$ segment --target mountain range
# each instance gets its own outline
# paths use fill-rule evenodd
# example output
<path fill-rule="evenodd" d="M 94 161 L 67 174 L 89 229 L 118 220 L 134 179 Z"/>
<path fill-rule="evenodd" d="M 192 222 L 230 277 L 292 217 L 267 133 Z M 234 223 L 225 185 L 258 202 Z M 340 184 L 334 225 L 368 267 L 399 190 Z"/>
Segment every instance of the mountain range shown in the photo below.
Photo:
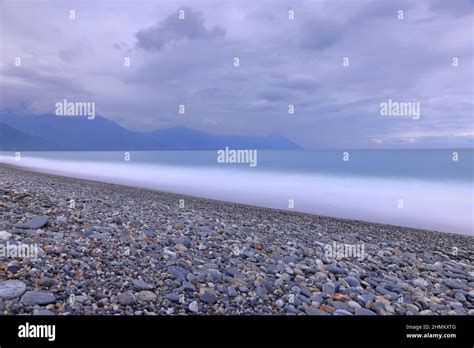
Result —
<path fill-rule="evenodd" d="M 156 130 L 148 132 L 137 132 L 129 130 L 110 120 L 99 116 L 92 120 L 82 117 L 61 117 L 54 115 L 44 115 L 31 117 L 1 114 L 0 119 L 0 150 L 7 151 L 11 150 L 34 151 L 102 151 L 125 150 L 208 150 L 221 149 L 227 147 L 237 149 L 286 150 L 302 149 L 299 145 L 284 137 L 277 135 L 257 137 L 234 135 L 216 135 L 185 127 L 176 127 Z"/>

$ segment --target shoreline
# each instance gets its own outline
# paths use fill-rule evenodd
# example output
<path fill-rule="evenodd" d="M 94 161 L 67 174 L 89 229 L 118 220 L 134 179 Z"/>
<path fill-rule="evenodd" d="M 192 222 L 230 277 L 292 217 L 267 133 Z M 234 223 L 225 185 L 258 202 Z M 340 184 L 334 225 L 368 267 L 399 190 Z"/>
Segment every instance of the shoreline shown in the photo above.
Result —
<path fill-rule="evenodd" d="M 311 216 L 318 218 L 325 218 L 348 223 L 352 222 L 360 224 L 364 223 L 372 225 L 378 225 L 382 227 L 393 227 L 401 229 L 405 229 L 411 231 L 422 231 L 432 233 L 436 233 L 452 235 L 457 235 L 467 237 L 474 238 L 474 234 L 465 234 L 457 232 L 448 232 L 437 230 L 433 230 L 408 226 L 405 226 L 373 221 L 339 217 L 335 216 L 317 214 L 309 212 L 295 210 L 267 207 L 245 203 L 240 203 L 217 199 L 184 194 L 141 186 L 95 180 L 90 178 L 82 178 L 69 176 L 57 173 L 51 173 L 45 172 L 40 169 L 13 165 L 8 163 L 4 163 L 0 162 L 0 168 L 4 167 L 18 170 L 30 173 L 34 173 L 67 179 L 72 179 L 87 182 L 107 185 L 111 185 L 126 188 L 155 192 L 183 197 L 190 199 L 195 199 L 228 205 L 233 205 L 241 207 L 246 207 L 250 209 L 259 209 L 272 211 L 281 213 L 300 214 Z"/>
<path fill-rule="evenodd" d="M 61 176 L 0 164 L 0 190 L 3 197 L 0 207 L 0 231 L 6 231 L 4 242 L 37 243 L 45 254 L 35 260 L 26 258 L 15 260 L 0 258 L 0 278 L 18 281 L 18 296 L 7 299 L 4 295 L 5 281 L 0 283 L 0 312 L 7 314 L 248 314 L 372 315 L 441 314 L 474 314 L 474 236 L 425 230 L 232 203 L 141 188 Z M 327 255 L 333 244 L 359 246 L 358 255 Z M 18 228 L 17 224 L 27 222 L 35 216 L 48 216 L 47 224 L 37 229 Z"/>

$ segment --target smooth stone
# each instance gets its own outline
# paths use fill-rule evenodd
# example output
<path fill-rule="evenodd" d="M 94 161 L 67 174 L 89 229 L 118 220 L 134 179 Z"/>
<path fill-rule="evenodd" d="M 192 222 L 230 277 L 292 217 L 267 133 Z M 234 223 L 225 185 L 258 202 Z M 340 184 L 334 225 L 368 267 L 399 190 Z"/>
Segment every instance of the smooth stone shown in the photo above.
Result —
<path fill-rule="evenodd" d="M 140 279 L 136 279 L 132 281 L 132 283 L 133 289 L 137 291 L 146 290 L 151 290 L 155 288 L 153 285 L 147 283 Z"/>
<path fill-rule="evenodd" d="M 15 226 L 21 228 L 26 229 L 30 229 L 35 230 L 41 228 L 47 224 L 49 218 L 47 217 L 49 216 L 38 216 L 33 218 L 27 222 L 23 224 L 19 224 Z"/>
<path fill-rule="evenodd" d="M 461 302 L 462 302 L 466 301 L 466 297 L 460 292 L 457 292 L 455 295 L 455 299 Z"/>
<path fill-rule="evenodd" d="M 214 304 L 217 300 L 217 298 L 215 294 L 208 292 L 206 292 L 202 295 L 201 300 L 209 304 Z"/>
<path fill-rule="evenodd" d="M 292 305 L 290 305 L 286 307 L 286 309 L 287 313 L 292 314 L 298 315 L 301 312 Z"/>
<path fill-rule="evenodd" d="M 68 222 L 66 217 L 62 216 L 58 216 L 55 220 L 58 224 L 64 227 L 67 227 L 68 226 Z"/>
<path fill-rule="evenodd" d="M 0 231 L 0 240 L 7 240 L 11 238 L 12 236 L 13 235 L 5 231 Z"/>
<path fill-rule="evenodd" d="M 332 313 L 335 315 L 352 315 L 350 316 L 354 315 L 350 312 L 344 309 L 337 309 Z"/>
<path fill-rule="evenodd" d="M 420 311 L 419 314 L 420 315 L 433 315 L 434 313 L 430 310 L 422 310 L 424 311 Z"/>
<path fill-rule="evenodd" d="M 189 291 L 193 292 L 197 290 L 196 289 L 195 285 L 187 281 L 184 281 L 182 284 L 183 290 L 185 291 Z"/>
<path fill-rule="evenodd" d="M 331 273 L 336 274 L 345 274 L 346 272 L 345 270 L 341 268 L 334 265 L 331 265 L 327 266 L 326 270 Z"/>
<path fill-rule="evenodd" d="M 205 269 L 217 269 L 220 267 L 217 264 L 213 263 L 207 263 L 203 265 L 202 268 Z"/>
<path fill-rule="evenodd" d="M 321 304 L 325 301 L 323 299 L 320 295 L 316 294 L 315 294 L 310 297 L 310 299 L 313 303 L 314 302 Z"/>
<path fill-rule="evenodd" d="M 188 248 L 191 247 L 192 244 L 190 239 L 185 237 L 183 238 L 175 238 L 172 240 L 175 245 L 179 244 L 183 245 Z"/>
<path fill-rule="evenodd" d="M 176 303 L 180 301 L 180 295 L 175 293 L 170 293 L 172 294 L 168 294 L 164 297 L 168 300 L 172 302 L 176 302 Z"/>
<path fill-rule="evenodd" d="M 238 294 L 235 288 L 233 287 L 228 287 L 227 290 L 228 296 L 232 297 L 236 297 Z"/>
<path fill-rule="evenodd" d="M 372 316 L 377 315 L 377 314 L 370 310 L 365 308 L 360 308 L 356 309 L 356 315 L 368 316 L 368 315 Z"/>
<path fill-rule="evenodd" d="M 373 295 L 369 293 L 364 293 L 360 295 L 365 301 L 366 303 L 369 302 L 373 302 L 374 300 L 374 295 Z"/>
<path fill-rule="evenodd" d="M 187 272 L 188 274 L 187 270 L 182 267 L 178 266 L 171 266 L 167 268 L 167 272 L 172 275 L 173 278 L 176 279 L 183 280 L 185 279 Z"/>
<path fill-rule="evenodd" d="M 190 303 L 188 307 L 191 312 L 198 313 L 199 309 L 199 307 L 197 301 L 194 301 Z"/>
<path fill-rule="evenodd" d="M 345 277 L 344 280 L 352 287 L 356 287 L 360 286 L 360 281 L 357 279 L 353 277 L 347 276 L 349 277 Z"/>
<path fill-rule="evenodd" d="M 428 281 L 424 280 L 426 279 L 420 278 L 416 278 L 418 279 L 413 280 L 413 282 L 412 282 L 414 286 L 423 287 L 425 287 L 429 285 Z"/>
<path fill-rule="evenodd" d="M 133 293 L 129 291 L 126 291 L 119 296 L 119 302 L 120 304 L 125 306 L 134 304 L 136 300 L 136 299 Z"/>
<path fill-rule="evenodd" d="M 7 272 L 12 272 L 10 273 L 16 274 L 21 268 L 21 266 L 19 262 L 17 261 L 13 261 L 9 263 L 7 267 Z"/>
<path fill-rule="evenodd" d="M 329 313 L 323 311 L 317 308 L 310 307 L 306 307 L 305 310 L 306 314 L 309 315 L 329 315 Z"/>
<path fill-rule="evenodd" d="M 274 286 L 272 281 L 268 280 L 264 280 L 261 282 L 263 287 L 265 287 L 265 288 L 268 292 L 273 293 L 274 289 Z"/>
<path fill-rule="evenodd" d="M 303 287 L 303 288 L 300 289 L 300 294 L 304 296 L 305 297 L 310 298 L 312 295 L 311 291 Z"/>
<path fill-rule="evenodd" d="M 409 313 L 410 312 L 412 314 L 418 314 L 420 310 L 416 305 L 412 304 L 407 304 L 406 307 Z"/>
<path fill-rule="evenodd" d="M 43 316 L 53 316 L 57 315 L 53 312 L 49 310 L 45 309 L 40 309 L 42 310 L 38 310 L 34 312 L 34 315 Z"/>
<path fill-rule="evenodd" d="M 298 260 L 298 258 L 293 256 L 287 255 L 289 256 L 284 256 L 282 259 L 282 261 L 286 264 L 292 263 L 296 263 Z"/>
<path fill-rule="evenodd" d="M 446 279 L 442 282 L 447 286 L 453 289 L 462 289 L 465 287 L 461 283 L 450 279 Z"/>
<path fill-rule="evenodd" d="M 18 297 L 20 297 L 26 290 L 26 284 L 23 282 L 19 280 L 8 280 L 0 283 L 0 298 L 3 299 L 12 299 Z"/>
<path fill-rule="evenodd" d="M 55 285 L 56 285 L 56 280 L 52 278 L 48 277 L 41 277 L 39 281 L 39 285 L 45 287 L 51 287 Z"/>
<path fill-rule="evenodd" d="M 102 240 L 106 238 L 107 236 L 106 234 L 100 233 L 92 233 L 87 235 L 87 238 L 91 239 Z"/>
<path fill-rule="evenodd" d="M 154 293 L 148 290 L 142 290 L 144 291 L 140 291 L 137 295 L 137 298 L 138 302 L 149 302 L 154 301 L 157 299 L 157 295 Z"/>
<path fill-rule="evenodd" d="M 53 294 L 49 292 L 39 291 L 27 291 L 22 297 L 20 301 L 22 304 L 31 306 L 39 304 L 39 305 L 43 305 L 55 302 L 56 298 Z"/>
<path fill-rule="evenodd" d="M 255 290 L 255 291 L 257 295 L 258 296 L 263 299 L 265 299 L 269 296 L 267 296 L 267 291 L 264 287 L 258 286 L 257 286 Z"/>
<path fill-rule="evenodd" d="M 356 309 L 354 310 L 361 308 L 361 305 L 356 302 L 351 300 L 347 302 L 347 306 L 351 308 L 352 309 Z"/>
<path fill-rule="evenodd" d="M 335 293 L 335 285 L 332 283 L 326 283 L 322 285 L 322 290 L 325 294 L 332 295 Z"/>

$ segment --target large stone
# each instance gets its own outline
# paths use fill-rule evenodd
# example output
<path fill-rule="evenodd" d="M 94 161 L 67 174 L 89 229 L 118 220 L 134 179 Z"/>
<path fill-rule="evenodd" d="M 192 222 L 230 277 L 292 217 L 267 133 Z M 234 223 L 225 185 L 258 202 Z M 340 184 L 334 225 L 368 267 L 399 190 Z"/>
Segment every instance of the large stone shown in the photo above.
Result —
<path fill-rule="evenodd" d="M 157 295 L 156 294 L 152 292 L 147 290 L 142 290 L 144 291 L 140 291 L 137 295 L 137 301 L 141 303 L 154 301 L 157 299 Z"/>
<path fill-rule="evenodd" d="M 129 291 L 126 291 L 119 296 L 119 302 L 120 304 L 125 306 L 134 304 L 136 300 L 136 299 L 133 293 Z"/>
<path fill-rule="evenodd" d="M 328 283 L 330 282 L 323 284 L 322 290 L 325 294 L 329 295 L 333 295 L 335 292 L 335 285 L 332 283 Z"/>
<path fill-rule="evenodd" d="M 151 290 L 155 288 L 153 285 L 145 283 L 144 281 L 140 279 L 135 279 L 137 280 L 133 280 L 132 283 L 134 290 L 140 291 L 143 290 Z"/>
<path fill-rule="evenodd" d="M 181 280 L 185 280 L 187 272 L 187 270 L 182 267 L 178 266 L 171 266 L 167 268 L 167 271 L 170 275 L 171 273 L 172 278 Z"/>
<path fill-rule="evenodd" d="M 368 309 L 363 308 L 359 308 L 357 309 L 355 314 L 359 316 L 372 316 L 376 315 L 376 313 Z"/>
<path fill-rule="evenodd" d="M 464 287 L 465 286 L 461 283 L 457 281 L 450 279 L 446 279 L 442 281 L 444 282 L 443 283 L 450 288 L 455 289 L 463 289 Z"/>
<path fill-rule="evenodd" d="M 44 305 L 55 302 L 56 300 L 55 296 L 51 293 L 50 292 L 36 291 L 27 291 L 22 297 L 20 301 L 22 304 L 31 306 L 36 305 Z"/>
<path fill-rule="evenodd" d="M 23 224 L 19 224 L 15 226 L 21 228 L 26 229 L 31 229 L 35 230 L 41 228 L 47 224 L 48 222 L 48 216 L 39 216 L 35 217 Z"/>
<path fill-rule="evenodd" d="M 9 233 L 5 231 L 0 231 L 0 240 L 7 240 L 11 238 L 12 234 Z"/>
<path fill-rule="evenodd" d="M 14 298 L 19 297 L 26 291 L 26 286 L 24 282 L 17 280 L 8 280 L 1 283 L 0 284 L 0 298 L 3 299 L 10 299 Z"/>
<path fill-rule="evenodd" d="M 343 279 L 352 287 L 356 287 L 360 286 L 360 281 L 357 279 L 353 277 L 351 277 L 349 276 Z"/>
<path fill-rule="evenodd" d="M 215 294 L 209 292 L 205 292 L 202 296 L 201 298 L 203 302 L 205 302 L 209 304 L 214 304 L 217 300 L 217 298 Z"/>

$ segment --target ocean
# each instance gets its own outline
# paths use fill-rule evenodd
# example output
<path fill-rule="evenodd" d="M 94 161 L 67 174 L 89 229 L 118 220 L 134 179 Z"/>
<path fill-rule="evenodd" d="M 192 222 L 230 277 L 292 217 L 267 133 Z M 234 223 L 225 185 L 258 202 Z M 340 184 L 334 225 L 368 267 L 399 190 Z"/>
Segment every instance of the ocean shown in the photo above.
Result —
<path fill-rule="evenodd" d="M 308 151 L 258 151 L 254 163 L 220 163 L 217 151 L 134 151 L 127 153 L 115 151 L 97 152 L 22 152 L 18 161 L 14 152 L 0 152 L 0 162 L 22 166 L 49 173 L 158 190 L 265 207 L 311 213 L 313 214 L 375 222 L 447 232 L 474 235 L 473 221 L 474 181 L 474 149 L 455 150 L 352 150 L 347 152 L 332 150 Z"/>

